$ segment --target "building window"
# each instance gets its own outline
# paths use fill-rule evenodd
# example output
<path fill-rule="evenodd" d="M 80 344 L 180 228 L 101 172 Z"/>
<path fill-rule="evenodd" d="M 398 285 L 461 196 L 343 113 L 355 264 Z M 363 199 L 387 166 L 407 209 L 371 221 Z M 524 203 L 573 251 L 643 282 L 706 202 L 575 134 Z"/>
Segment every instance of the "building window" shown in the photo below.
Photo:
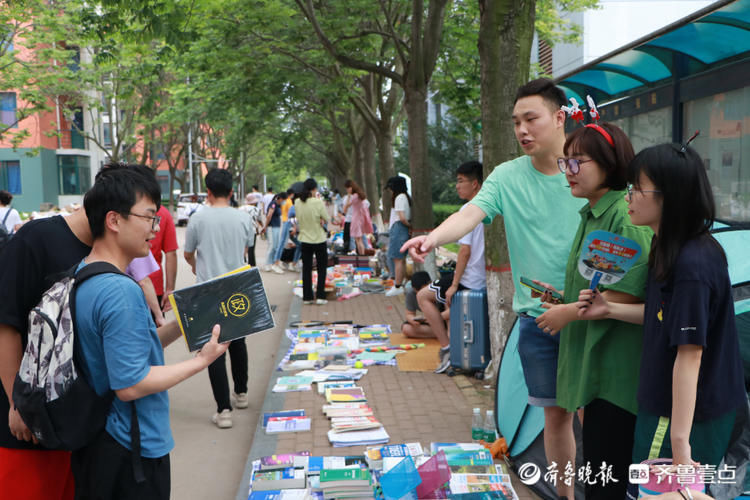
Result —
<path fill-rule="evenodd" d="M 111 123 L 102 123 L 102 145 L 108 148 L 112 146 L 112 127 Z"/>
<path fill-rule="evenodd" d="M 89 189 L 91 177 L 90 174 L 90 160 L 88 156 L 72 155 L 57 155 L 58 163 L 59 187 L 61 195 L 78 195 L 83 194 Z"/>
<path fill-rule="evenodd" d="M 13 92 L 0 92 L 0 124 L 10 127 L 16 128 L 18 127 L 16 113 L 16 94 Z"/>
<path fill-rule="evenodd" d="M 700 135 L 690 144 L 703 158 L 714 195 L 718 218 L 746 221 L 750 219 L 750 132 L 747 125 L 750 121 L 750 86 L 742 88 L 686 102 L 684 106 L 684 131 L 686 138 L 696 130 L 700 130 Z"/>
<path fill-rule="evenodd" d="M 630 139 L 636 153 L 646 148 L 654 145 L 672 142 L 672 107 L 668 106 L 632 116 L 611 120 L 611 122 L 619 126 L 626 134 Z"/>
<path fill-rule="evenodd" d="M 13 194 L 22 194 L 20 163 L 17 159 L 13 161 L 0 161 L 0 189 L 5 190 Z"/>

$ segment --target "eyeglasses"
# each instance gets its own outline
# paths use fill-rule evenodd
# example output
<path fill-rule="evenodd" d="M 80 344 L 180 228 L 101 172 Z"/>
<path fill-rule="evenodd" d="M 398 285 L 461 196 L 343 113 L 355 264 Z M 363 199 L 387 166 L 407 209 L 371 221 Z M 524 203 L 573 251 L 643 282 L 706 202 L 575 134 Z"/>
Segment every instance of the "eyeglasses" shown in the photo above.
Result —
<path fill-rule="evenodd" d="M 632 184 L 628 184 L 626 190 L 627 188 L 627 193 L 629 198 L 633 199 L 633 193 L 661 193 L 661 191 L 657 190 L 645 190 L 635 189 L 633 185 Z"/>
<path fill-rule="evenodd" d="M 557 159 L 557 164 L 560 171 L 564 174 L 568 169 L 572 175 L 577 175 L 580 170 L 580 165 L 587 162 L 594 161 L 591 159 L 585 160 L 581 160 L 574 158 L 561 158 L 563 157 Z"/>
<path fill-rule="evenodd" d="M 150 219 L 152 222 L 152 230 L 156 230 L 156 228 L 160 226 L 159 225 L 161 220 L 161 216 L 155 216 L 136 214 L 128 211 L 128 215 L 132 215 L 138 217 L 146 219 Z"/>

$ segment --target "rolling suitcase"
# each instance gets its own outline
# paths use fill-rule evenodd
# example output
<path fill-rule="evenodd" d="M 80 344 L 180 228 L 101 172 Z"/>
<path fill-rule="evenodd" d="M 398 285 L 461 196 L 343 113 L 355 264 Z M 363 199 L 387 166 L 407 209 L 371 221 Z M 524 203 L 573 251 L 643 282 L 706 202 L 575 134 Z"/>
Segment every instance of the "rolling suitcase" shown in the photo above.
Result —
<path fill-rule="evenodd" d="M 486 289 L 466 290 L 458 292 L 453 297 L 450 310 L 450 360 L 452 368 L 459 368 L 465 371 L 475 372 L 483 370 L 490 361 L 490 351 L 488 305 Z"/>

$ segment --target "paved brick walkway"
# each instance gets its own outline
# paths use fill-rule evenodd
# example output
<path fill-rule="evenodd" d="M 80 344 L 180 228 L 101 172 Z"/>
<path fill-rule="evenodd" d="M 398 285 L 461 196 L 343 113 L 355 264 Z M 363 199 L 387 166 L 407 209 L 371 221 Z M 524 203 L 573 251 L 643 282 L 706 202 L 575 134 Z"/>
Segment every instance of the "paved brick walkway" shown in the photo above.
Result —
<path fill-rule="evenodd" d="M 426 372 L 400 372 L 396 366 L 373 366 L 358 384 L 363 388 L 376 417 L 382 422 L 390 437 L 390 443 L 419 441 L 425 448 L 433 441 L 462 442 L 471 441 L 470 427 L 473 406 L 484 410 L 494 408 L 494 392 L 486 382 L 459 375 L 454 377 Z M 404 318 L 404 296 L 389 298 L 379 294 L 361 296 L 347 301 L 331 301 L 323 306 L 301 305 L 300 320 L 342 321 L 349 320 L 362 324 L 388 323 L 397 333 Z M 312 431 L 277 436 L 275 450 L 268 453 L 287 453 L 306 449 L 315 455 L 354 455 L 363 453 L 364 446 L 333 448 L 326 437 L 331 425 L 320 409 L 326 400 L 313 387 L 313 391 L 283 394 L 283 409 L 305 408 L 312 419 Z M 537 498 L 514 478 L 514 486 L 521 500 Z"/>

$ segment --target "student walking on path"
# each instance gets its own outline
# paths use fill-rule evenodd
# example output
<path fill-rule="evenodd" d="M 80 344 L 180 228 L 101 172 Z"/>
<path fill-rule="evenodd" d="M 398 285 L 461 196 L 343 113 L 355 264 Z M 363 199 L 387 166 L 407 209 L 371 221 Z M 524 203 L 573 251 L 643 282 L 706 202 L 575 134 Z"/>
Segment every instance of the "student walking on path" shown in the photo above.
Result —
<path fill-rule="evenodd" d="M 394 287 L 386 293 L 386 296 L 396 296 L 404 293 L 402 286 L 405 275 L 405 261 L 406 253 L 401 247 L 409 238 L 411 227 L 411 199 L 407 191 L 406 180 L 398 175 L 389 179 L 386 186 L 391 191 L 393 207 L 390 212 L 388 258 L 391 263 L 390 270 L 394 276 Z"/>
<path fill-rule="evenodd" d="M 325 296 L 325 286 L 327 267 L 327 260 L 326 233 L 323 227 L 328 221 L 328 215 L 323 203 L 317 196 L 317 183 L 314 179 L 310 178 L 304 182 L 304 190 L 300 193 L 295 202 L 295 211 L 299 232 L 298 238 L 301 244 L 302 260 L 303 300 L 304 304 L 313 304 L 322 305 L 327 303 Z M 317 277 L 317 283 L 315 295 L 313 293 L 312 273 L 313 257 L 316 261 Z"/>
<path fill-rule="evenodd" d="M 355 242 L 357 255 L 364 255 L 365 251 L 365 246 L 364 239 L 365 235 L 372 234 L 373 228 L 366 197 L 363 189 L 354 181 L 350 179 L 345 182 L 345 186 L 350 199 L 344 207 L 344 213 L 351 207 L 351 215 L 350 236 Z"/>
<path fill-rule="evenodd" d="M 583 247 L 588 234 L 596 230 L 608 231 L 635 241 L 643 249 L 639 259 L 621 280 L 611 285 L 599 285 L 604 296 L 621 302 L 642 303 L 645 297 L 648 254 L 652 233 L 649 228 L 633 226 L 624 197 L 627 183 L 627 166 L 634 156 L 632 145 L 623 131 L 614 124 L 590 124 L 576 130 L 567 138 L 564 148 L 565 157 L 558 159 L 558 165 L 568 181 L 573 196 L 589 200 L 580 211 L 580 222 L 567 262 L 563 304 L 556 305 L 546 304 L 547 311 L 537 318 L 537 323 L 544 331 L 560 337 L 557 380 L 557 404 L 570 412 L 585 408 L 585 423 L 583 430 L 583 462 L 595 467 L 603 463 L 612 466 L 613 477 L 617 482 L 585 484 L 586 500 L 621 499 L 625 497 L 632 451 L 637 407 L 636 392 L 642 341 L 642 330 L 639 326 L 616 320 L 578 321 L 578 291 L 588 286 L 589 281 L 578 272 L 580 255 L 588 250 Z M 555 289 L 546 283 L 541 283 L 546 288 Z M 619 432 L 612 433 L 613 425 Z"/>
<path fill-rule="evenodd" d="M 206 208 L 192 217 L 187 228 L 184 255 L 196 275 L 196 282 L 201 283 L 238 268 L 244 265 L 246 248 L 254 243 L 254 228 L 249 214 L 241 210 L 232 208 L 229 203 L 232 191 L 232 178 L 229 171 L 221 169 L 213 169 L 207 174 L 205 179 L 209 204 Z M 222 354 L 209 368 L 209 378 L 217 409 L 211 420 L 221 429 L 232 427 L 232 411 L 225 355 Z M 245 338 L 233 340 L 229 345 L 229 352 L 234 389 L 233 398 L 237 408 L 243 409 L 248 407 L 247 387 L 248 379 L 248 357 Z"/>

